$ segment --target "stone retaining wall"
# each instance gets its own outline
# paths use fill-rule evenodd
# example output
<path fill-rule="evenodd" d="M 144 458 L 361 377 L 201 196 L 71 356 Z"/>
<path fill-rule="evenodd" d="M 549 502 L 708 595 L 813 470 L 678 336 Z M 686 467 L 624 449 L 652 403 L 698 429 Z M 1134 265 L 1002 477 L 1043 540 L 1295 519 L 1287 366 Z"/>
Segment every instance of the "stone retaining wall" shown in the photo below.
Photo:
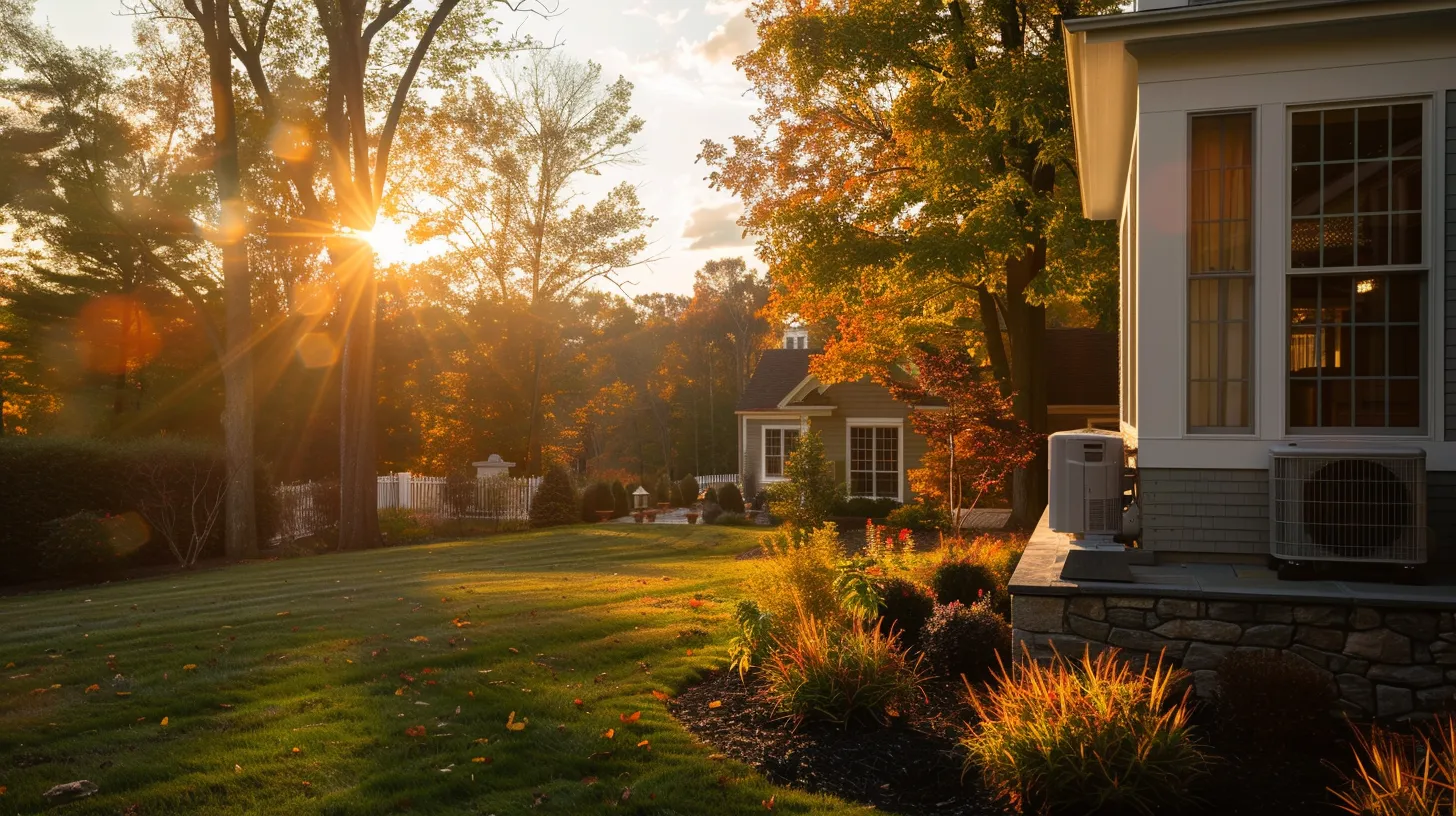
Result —
<path fill-rule="evenodd" d="M 1089 647 L 1095 654 L 1110 645 L 1135 655 L 1164 652 L 1192 674 L 1198 696 L 1211 696 L 1217 685 L 1216 667 L 1232 652 L 1274 649 L 1295 656 L 1324 672 L 1338 689 L 1342 707 L 1353 716 L 1398 717 L 1456 707 L 1456 634 L 1452 613 L 1396 608 L 1080 594 L 1069 596 L 1015 595 L 1011 607 L 1016 654 L 1025 645 L 1035 659 L 1050 659 L 1053 647 L 1064 656 L 1079 656 Z"/>

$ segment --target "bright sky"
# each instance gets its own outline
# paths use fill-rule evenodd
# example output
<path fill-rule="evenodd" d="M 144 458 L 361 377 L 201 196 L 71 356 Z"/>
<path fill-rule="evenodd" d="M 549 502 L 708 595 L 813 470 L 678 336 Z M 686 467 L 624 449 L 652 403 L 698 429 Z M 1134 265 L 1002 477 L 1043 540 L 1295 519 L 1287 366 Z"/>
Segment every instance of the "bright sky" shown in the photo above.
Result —
<path fill-rule="evenodd" d="M 561 14 L 550 20 L 524 16 L 521 30 L 547 42 L 559 42 L 566 54 L 600 63 L 609 82 L 620 74 L 635 85 L 634 112 L 647 122 L 639 142 L 640 164 L 615 170 L 602 182 L 635 182 L 647 212 L 658 220 L 650 232 L 651 255 L 662 256 L 648 267 L 630 270 L 628 292 L 690 292 L 694 271 L 713 258 L 743 257 L 753 265 L 752 248 L 734 223 L 739 210 L 731 196 L 708 189 L 705 166 L 695 162 L 701 141 L 748 133 L 755 102 L 747 83 L 730 62 L 753 46 L 753 28 L 743 15 L 746 0 L 559 0 Z M 122 52 L 131 48 L 131 21 L 119 15 L 121 0 L 38 0 L 36 21 L 49 23 L 59 38 L 70 45 L 107 46 Z"/>

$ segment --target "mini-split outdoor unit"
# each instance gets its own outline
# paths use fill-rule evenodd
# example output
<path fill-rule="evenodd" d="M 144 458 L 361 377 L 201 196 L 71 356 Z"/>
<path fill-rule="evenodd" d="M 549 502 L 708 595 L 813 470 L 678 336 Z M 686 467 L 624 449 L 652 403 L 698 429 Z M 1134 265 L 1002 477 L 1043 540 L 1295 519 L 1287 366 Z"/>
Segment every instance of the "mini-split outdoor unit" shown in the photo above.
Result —
<path fill-rule="evenodd" d="M 1372 562 L 1411 565 L 1424 564 L 1427 559 L 1427 502 L 1425 453 L 1422 449 L 1384 446 L 1366 449 L 1341 446 L 1292 444 L 1271 449 L 1269 477 L 1271 533 L 1271 556 L 1291 562 L 1323 561 Z"/>
<path fill-rule="evenodd" d="M 1085 430 L 1053 433 L 1049 437 L 1049 525 L 1052 530 L 1086 538 L 1108 539 L 1122 532 L 1124 449 L 1122 435 L 1110 431 Z"/>

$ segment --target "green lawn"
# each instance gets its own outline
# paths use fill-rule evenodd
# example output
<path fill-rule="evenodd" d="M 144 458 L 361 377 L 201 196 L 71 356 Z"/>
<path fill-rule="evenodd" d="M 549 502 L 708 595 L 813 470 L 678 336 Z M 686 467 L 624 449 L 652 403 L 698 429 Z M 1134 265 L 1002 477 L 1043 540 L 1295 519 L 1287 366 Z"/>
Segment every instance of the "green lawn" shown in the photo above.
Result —
<path fill-rule="evenodd" d="M 89 778 L 100 793 L 60 809 L 64 814 L 385 813 L 751 813 L 777 793 L 776 812 L 845 813 L 863 809 L 831 799 L 775 789 L 748 767 L 717 757 L 672 720 L 652 690 L 673 693 L 726 661 L 727 626 L 750 564 L 733 558 L 756 542 L 751 530 L 613 524 L 233 567 L 119 584 L 0 599 L 0 813 L 33 813 L 48 806 L 40 794 L 54 784 Z M 511 711 L 525 729 L 506 728 Z M 413 726 L 425 726 L 425 737 L 406 735 Z"/>

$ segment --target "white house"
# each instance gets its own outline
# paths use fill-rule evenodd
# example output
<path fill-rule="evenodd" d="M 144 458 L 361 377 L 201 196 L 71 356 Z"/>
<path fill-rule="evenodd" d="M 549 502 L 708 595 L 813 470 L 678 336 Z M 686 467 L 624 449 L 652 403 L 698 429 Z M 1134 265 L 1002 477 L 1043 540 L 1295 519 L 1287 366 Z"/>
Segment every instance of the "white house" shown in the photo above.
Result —
<path fill-rule="evenodd" d="M 1375 451 L 1425 451 L 1429 554 L 1438 560 L 1456 550 L 1456 242 L 1456 112 L 1456 0 L 1138 0 L 1130 12 L 1066 21 L 1067 55 L 1083 205 L 1088 218 L 1119 221 L 1121 233 L 1121 428 L 1137 469 L 1143 548 L 1156 553 L 1261 559 L 1270 552 L 1270 449 L 1291 444 Z"/>

